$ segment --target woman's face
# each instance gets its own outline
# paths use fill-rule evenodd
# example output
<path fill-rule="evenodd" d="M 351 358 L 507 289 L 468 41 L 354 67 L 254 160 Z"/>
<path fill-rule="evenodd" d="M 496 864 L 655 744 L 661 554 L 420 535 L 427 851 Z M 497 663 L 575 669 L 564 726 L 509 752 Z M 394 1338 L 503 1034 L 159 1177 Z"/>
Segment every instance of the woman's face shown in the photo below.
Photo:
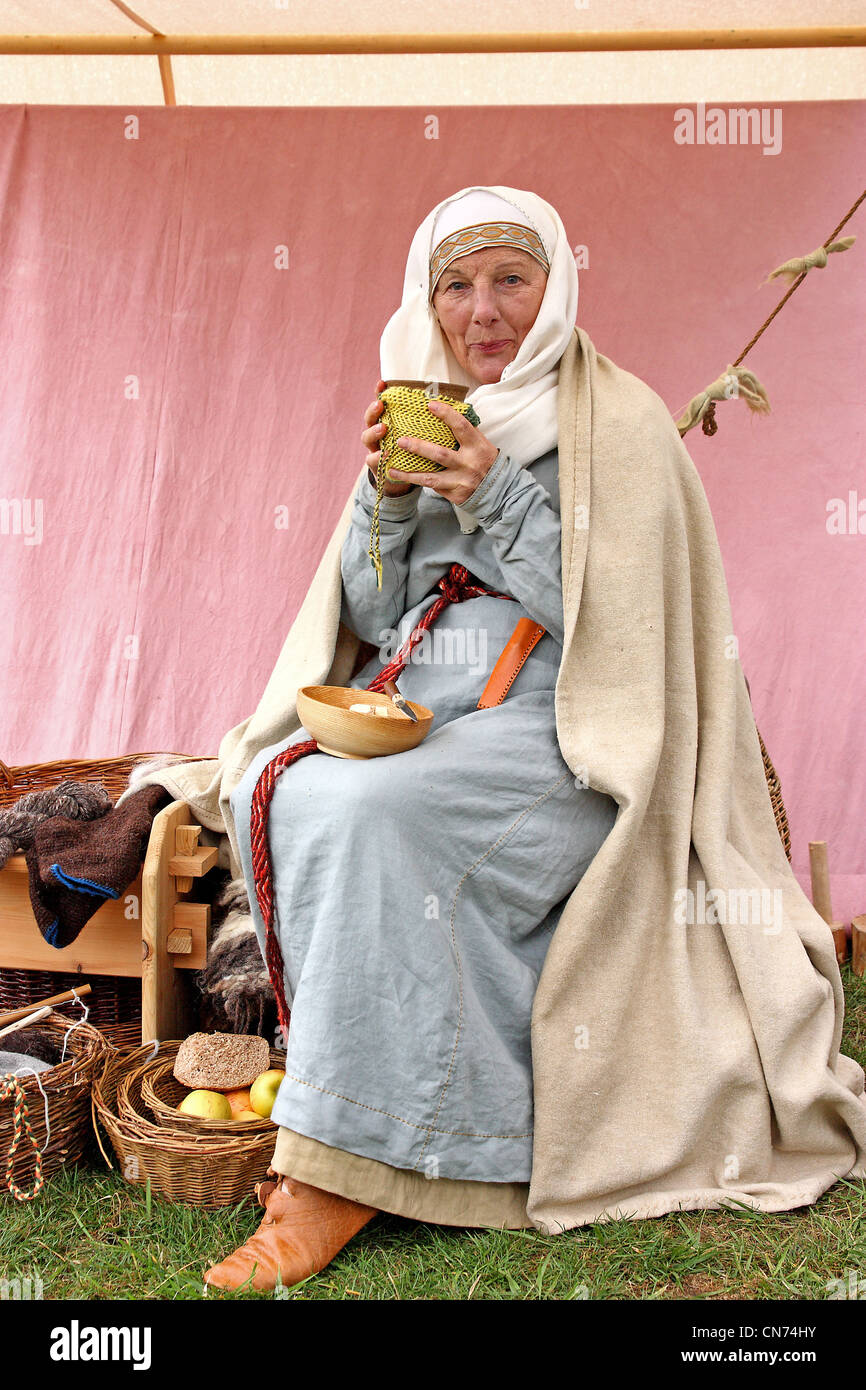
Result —
<path fill-rule="evenodd" d="M 441 327 L 459 364 L 478 382 L 484 384 L 499 381 L 504 367 L 515 358 L 520 346 L 536 319 L 545 291 L 547 275 L 540 263 L 523 250 L 511 247 L 487 247 L 452 262 L 442 274 L 434 292 L 432 303 Z"/>

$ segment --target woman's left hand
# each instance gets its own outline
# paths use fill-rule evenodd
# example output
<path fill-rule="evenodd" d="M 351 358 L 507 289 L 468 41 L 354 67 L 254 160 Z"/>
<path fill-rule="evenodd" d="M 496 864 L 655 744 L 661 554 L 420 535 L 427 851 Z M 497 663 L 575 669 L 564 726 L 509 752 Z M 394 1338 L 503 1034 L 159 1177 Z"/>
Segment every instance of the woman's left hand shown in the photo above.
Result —
<path fill-rule="evenodd" d="M 443 470 L 427 473 L 406 471 L 389 467 L 388 476 L 399 482 L 406 482 L 428 487 L 459 506 L 468 499 L 486 475 L 500 452 L 462 413 L 442 401 L 430 400 L 427 407 L 450 427 L 458 443 L 457 451 L 411 436 L 400 436 L 396 442 L 404 448 L 443 466 Z"/>

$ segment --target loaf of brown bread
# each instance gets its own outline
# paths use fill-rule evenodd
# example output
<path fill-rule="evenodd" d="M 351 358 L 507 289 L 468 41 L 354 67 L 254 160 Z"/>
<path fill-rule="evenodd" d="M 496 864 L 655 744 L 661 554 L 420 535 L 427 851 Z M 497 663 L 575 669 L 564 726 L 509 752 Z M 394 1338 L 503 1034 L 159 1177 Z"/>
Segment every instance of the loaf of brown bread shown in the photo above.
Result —
<path fill-rule="evenodd" d="M 190 1089 L 206 1089 L 225 1092 L 249 1086 L 261 1073 L 270 1068 L 270 1053 L 267 1039 L 253 1035 L 196 1032 L 185 1039 L 179 1048 L 173 1070 L 175 1078 Z"/>

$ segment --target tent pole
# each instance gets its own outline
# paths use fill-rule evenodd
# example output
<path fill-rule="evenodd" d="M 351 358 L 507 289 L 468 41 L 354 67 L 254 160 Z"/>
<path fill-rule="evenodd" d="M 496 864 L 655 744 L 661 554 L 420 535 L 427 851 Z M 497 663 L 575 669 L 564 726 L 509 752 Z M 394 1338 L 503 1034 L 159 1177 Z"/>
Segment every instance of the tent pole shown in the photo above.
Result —
<path fill-rule="evenodd" d="M 833 25 L 774 28 L 748 28 L 617 31 L 580 31 L 541 33 L 494 32 L 490 33 L 351 34 L 179 35 L 58 35 L 0 34 L 0 54 L 82 54 L 101 55 L 240 54 L 333 55 L 390 54 L 696 50 L 844 47 L 866 46 L 866 25 Z"/>
<path fill-rule="evenodd" d="M 170 55 L 161 52 L 158 56 L 158 61 L 164 97 L 165 105 L 170 106 L 176 106 L 175 90 Z"/>

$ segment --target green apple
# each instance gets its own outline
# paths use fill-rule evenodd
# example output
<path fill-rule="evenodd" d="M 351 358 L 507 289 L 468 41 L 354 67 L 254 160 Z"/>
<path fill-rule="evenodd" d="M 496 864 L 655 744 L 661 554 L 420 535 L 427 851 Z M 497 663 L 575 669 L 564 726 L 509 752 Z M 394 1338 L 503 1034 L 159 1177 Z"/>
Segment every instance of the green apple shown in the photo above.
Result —
<path fill-rule="evenodd" d="M 280 1086 L 285 1074 L 282 1070 L 271 1069 L 259 1075 L 250 1088 L 250 1106 L 261 1117 L 269 1118 Z"/>
<path fill-rule="evenodd" d="M 232 1109 L 227 1097 L 221 1093 L 203 1089 L 198 1089 L 190 1092 L 178 1105 L 177 1109 L 183 1113 L 205 1119 L 220 1120 L 228 1120 L 232 1118 Z"/>

